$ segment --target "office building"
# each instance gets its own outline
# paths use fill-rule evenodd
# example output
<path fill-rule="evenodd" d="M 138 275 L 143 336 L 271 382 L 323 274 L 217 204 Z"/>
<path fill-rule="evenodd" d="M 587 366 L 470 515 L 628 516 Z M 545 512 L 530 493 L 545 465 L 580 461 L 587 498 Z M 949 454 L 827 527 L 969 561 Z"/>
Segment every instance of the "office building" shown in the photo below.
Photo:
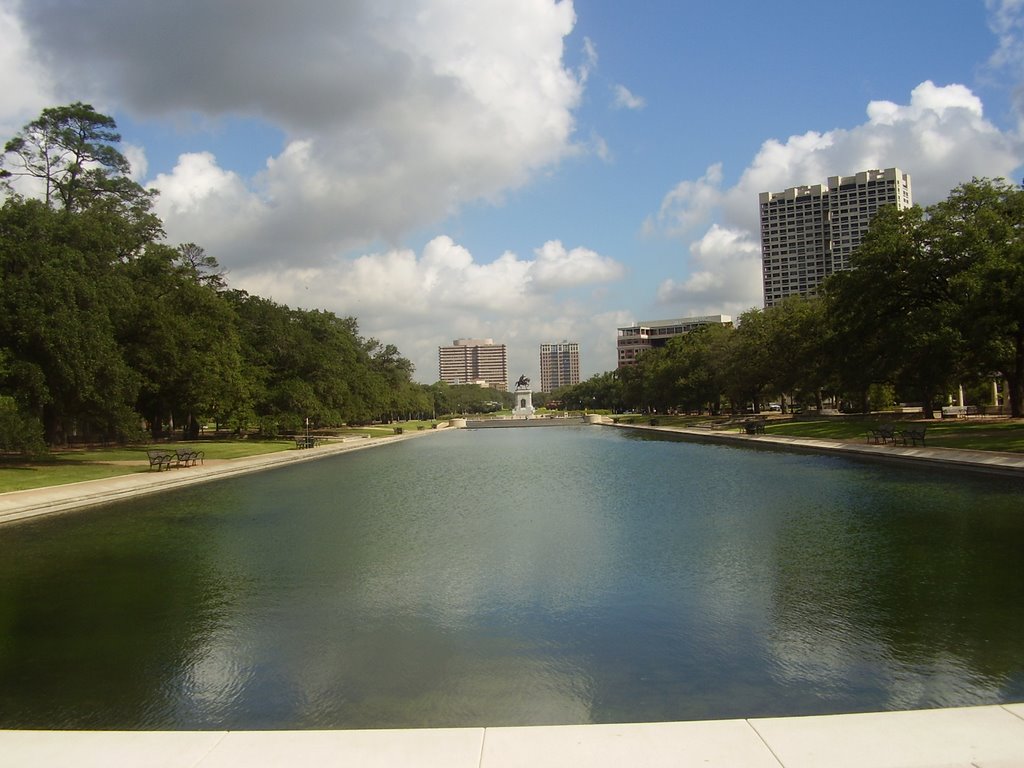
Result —
<path fill-rule="evenodd" d="M 900 210 L 912 206 L 910 175 L 895 168 L 862 171 L 850 176 L 830 176 L 827 184 L 793 187 L 777 193 L 765 192 L 759 194 L 764 302 L 768 308 L 789 295 L 814 296 L 823 280 L 835 272 L 850 269 L 850 256 L 860 243 L 875 213 L 882 205 L 896 205 Z"/>
<path fill-rule="evenodd" d="M 559 343 L 545 343 L 540 345 L 540 387 L 542 392 L 550 393 L 559 388 L 578 384 L 580 379 L 579 366 L 579 343 L 563 341 Z"/>
<path fill-rule="evenodd" d="M 617 329 L 617 368 L 635 365 L 637 355 L 645 350 L 665 346 L 669 339 L 688 333 L 700 327 L 714 324 L 732 326 L 732 317 L 727 315 L 714 315 L 667 320 L 645 321 Z"/>
<path fill-rule="evenodd" d="M 439 347 L 439 379 L 449 384 L 479 383 L 501 391 L 508 391 L 508 366 L 506 345 L 494 343 L 492 339 L 455 339 L 452 345 Z"/>

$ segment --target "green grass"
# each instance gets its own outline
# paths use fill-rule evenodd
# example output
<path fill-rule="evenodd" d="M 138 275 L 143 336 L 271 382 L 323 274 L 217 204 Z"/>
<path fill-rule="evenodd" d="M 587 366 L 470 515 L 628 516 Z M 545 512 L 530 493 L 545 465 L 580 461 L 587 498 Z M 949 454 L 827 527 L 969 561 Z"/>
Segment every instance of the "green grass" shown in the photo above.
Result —
<path fill-rule="evenodd" d="M 150 471 L 146 450 L 150 448 L 173 448 L 179 446 L 194 446 L 204 451 L 206 459 L 230 459 L 263 454 L 294 448 L 294 441 L 235 440 L 231 441 L 200 441 L 121 447 L 57 450 L 45 457 L 28 461 L 12 457 L 0 460 L 0 493 L 5 492 L 52 486 L 142 472 Z M 139 462 L 130 464 L 106 462 Z"/>
<path fill-rule="evenodd" d="M 0 465 L 0 493 L 37 488 L 47 487 L 128 474 L 139 471 L 139 468 L 112 465 L 53 462 L 35 462 L 27 465 L 4 460 Z"/>
<path fill-rule="evenodd" d="M 29 461 L 13 458 L 0 459 L 0 493 L 65 484 L 149 471 L 146 449 L 152 447 L 194 446 L 202 449 L 207 459 L 232 459 L 294 449 L 294 440 L 244 440 L 200 441 L 158 445 L 64 450 L 55 451 L 45 458 Z M 913 423 L 927 425 L 927 446 L 1024 453 L 1024 420 L 995 419 L 965 421 L 913 420 Z M 766 434 L 842 440 L 864 440 L 867 430 L 892 418 L 866 418 L 862 419 L 825 419 L 811 421 L 768 420 Z M 630 415 L 614 416 L 622 424 L 649 424 L 654 417 L 660 426 L 694 427 L 715 422 L 706 416 Z M 336 436 L 357 435 L 380 437 L 393 435 L 396 426 L 401 426 L 405 432 L 431 429 L 432 421 L 415 421 L 338 430 Z M 912 420 L 897 420 L 896 425 L 909 424 Z"/>
<path fill-rule="evenodd" d="M 926 427 L 926 444 L 931 447 L 941 447 L 1008 452 L 1024 452 L 1024 420 L 986 420 L 972 421 L 913 420 L 914 425 Z M 881 419 L 831 420 L 825 419 L 820 421 L 812 421 L 768 423 L 766 433 L 771 434 L 844 440 L 866 439 L 866 432 L 881 423 Z M 896 420 L 897 426 L 911 423 L 911 420 Z"/>
<path fill-rule="evenodd" d="M 1024 453 L 1024 421 L 1007 419 L 943 420 L 901 419 L 889 416 L 848 419 L 823 419 L 812 421 L 791 421 L 787 419 L 769 419 L 766 423 L 766 434 L 838 440 L 866 440 L 866 431 L 883 423 L 894 423 L 898 426 L 912 424 L 926 426 L 926 446 Z M 648 425 L 653 418 L 663 427 L 681 427 L 708 426 L 729 421 L 735 424 L 734 430 L 739 430 L 743 417 L 726 417 L 653 415 L 630 414 L 612 416 L 621 424 Z"/>
<path fill-rule="evenodd" d="M 151 448 L 170 449 L 177 447 L 193 447 L 204 450 L 206 460 L 227 460 L 295 449 L 294 439 L 282 439 L 273 440 L 246 439 L 234 440 L 203 440 L 121 447 L 56 450 L 41 459 L 26 460 L 15 457 L 0 458 L 0 493 L 44 487 L 150 471 L 146 450 Z M 435 422 L 427 420 L 331 430 L 331 435 L 336 437 L 355 436 L 383 437 L 395 434 L 395 427 L 402 427 L 405 432 L 429 430 Z M 132 464 L 108 462 L 137 462 Z"/>

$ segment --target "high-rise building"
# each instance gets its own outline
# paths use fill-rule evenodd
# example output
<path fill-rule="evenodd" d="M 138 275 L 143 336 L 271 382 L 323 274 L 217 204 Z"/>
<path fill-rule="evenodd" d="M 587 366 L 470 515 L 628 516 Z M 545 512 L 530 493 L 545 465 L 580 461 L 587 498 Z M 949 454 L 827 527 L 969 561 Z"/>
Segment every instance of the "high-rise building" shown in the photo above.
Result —
<path fill-rule="evenodd" d="M 814 296 L 825 278 L 838 271 L 849 269 L 850 256 L 860 243 L 875 213 L 882 205 L 896 205 L 900 210 L 912 206 L 911 180 L 909 175 L 894 167 L 883 170 L 865 170 L 850 176 L 830 176 L 826 185 L 792 187 L 778 193 L 764 192 L 759 194 L 764 302 L 768 308 L 789 295 Z"/>
<path fill-rule="evenodd" d="M 560 387 L 578 384 L 580 379 L 579 364 L 579 343 L 563 341 L 559 343 L 545 343 L 540 345 L 540 387 L 542 392 L 549 393 Z"/>
<path fill-rule="evenodd" d="M 506 344 L 495 344 L 493 340 L 489 339 L 454 339 L 452 346 L 439 346 L 439 379 L 450 384 L 482 383 L 489 387 L 503 391 L 508 391 L 508 366 Z"/>
<path fill-rule="evenodd" d="M 635 365 L 637 354 L 648 349 L 665 346 L 669 339 L 688 333 L 700 327 L 715 324 L 732 326 L 732 317 L 727 315 L 715 315 L 666 320 L 644 321 L 629 326 L 617 328 L 617 368 Z"/>

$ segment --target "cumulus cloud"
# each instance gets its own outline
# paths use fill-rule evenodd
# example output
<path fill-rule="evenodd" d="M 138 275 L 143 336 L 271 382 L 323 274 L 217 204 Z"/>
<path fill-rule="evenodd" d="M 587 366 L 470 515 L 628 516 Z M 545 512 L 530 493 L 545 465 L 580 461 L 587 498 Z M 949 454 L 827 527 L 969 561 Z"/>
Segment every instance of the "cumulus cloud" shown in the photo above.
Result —
<path fill-rule="evenodd" d="M 721 163 L 716 163 L 709 167 L 703 176 L 695 181 L 685 180 L 678 183 L 663 199 L 657 214 L 646 219 L 643 227 L 645 234 L 662 233 L 671 236 L 683 236 L 701 224 L 705 224 L 716 208 L 721 204 L 722 194 L 721 186 L 723 177 Z"/>
<path fill-rule="evenodd" d="M 0 131 L 4 137 L 13 135 L 29 120 L 37 116 L 41 109 L 52 104 L 53 80 L 42 65 L 34 60 L 31 50 L 31 43 L 17 14 L 19 4 L 9 0 L 5 3 L 0 3 L 0 40 L 4 41 L 0 48 L 0 92 L 4 93 L 0 104 Z"/>
<path fill-rule="evenodd" d="M 777 191 L 799 184 L 824 183 L 830 175 L 845 175 L 864 169 L 898 166 L 912 175 L 914 201 L 926 206 L 947 196 L 953 187 L 976 176 L 1009 176 L 1024 160 L 1024 143 L 1019 135 L 1002 131 L 984 117 L 981 101 L 965 86 L 958 84 L 939 86 L 928 80 L 914 88 L 906 105 L 887 101 L 871 101 L 866 108 L 867 121 L 850 129 L 837 129 L 823 133 L 810 132 L 784 141 L 767 140 L 736 186 L 727 191 L 727 210 L 731 222 L 755 223 L 758 191 Z"/>
<path fill-rule="evenodd" d="M 590 249 L 579 247 L 567 250 L 559 240 L 548 242 L 535 251 L 537 258 L 531 269 L 531 277 L 535 285 L 544 290 L 549 290 L 598 283 L 610 282 L 621 278 L 625 272 L 623 265 L 608 257 L 603 257 Z"/>
<path fill-rule="evenodd" d="M 198 193 L 210 211 L 260 211 L 253 238 L 244 244 L 201 219 L 179 199 L 160 207 L 170 239 L 200 240 L 229 266 L 275 261 L 322 264 L 334 253 L 376 241 L 398 242 L 405 234 L 448 215 L 470 200 L 498 201 L 505 192 L 527 183 L 537 172 L 578 151 L 573 142 L 574 115 L 587 73 L 597 59 L 592 42 L 586 45 L 587 59 L 578 73 L 563 65 L 563 43 L 576 22 L 572 3 L 551 0 L 467 2 L 460 0 L 323 0 L 167 3 L 160 0 L 114 0 L 86 5 L 72 0 L 0 0 L 6 8 L 25 41 L 18 64 L 45 61 L 50 76 L 99 102 L 114 101 L 137 118 L 212 119 L 239 116 L 263 120 L 285 133 L 286 149 L 256 178 L 203 186 Z M 196 178 L 195 158 L 186 158 L 170 173 L 151 180 L 163 195 L 176 195 Z M 207 176 L 218 176 L 214 158 L 203 158 Z"/>
<path fill-rule="evenodd" d="M 141 183 L 147 177 L 148 171 L 148 159 L 144 147 L 131 144 L 122 144 L 121 149 L 122 153 L 128 161 L 130 166 L 130 176 L 132 180 Z"/>
<path fill-rule="evenodd" d="M 736 316 L 753 306 L 748 297 L 759 295 L 761 291 L 760 243 L 752 238 L 751 233 L 743 230 L 729 229 L 713 224 L 701 239 L 690 244 L 690 274 L 683 280 L 666 279 L 658 287 L 657 298 L 660 303 L 680 306 L 682 315 L 691 316 L 714 314 L 728 314 Z M 730 301 L 727 296 L 736 297 Z"/>
<path fill-rule="evenodd" d="M 927 80 L 913 89 L 906 104 L 879 99 L 866 105 L 866 121 L 854 127 L 821 132 L 811 131 L 782 140 L 767 139 L 734 185 L 725 187 L 722 166 L 712 165 L 701 179 L 682 181 L 665 195 L 658 212 L 645 220 L 644 232 L 678 238 L 692 237 L 696 227 L 707 226 L 705 233 L 690 244 L 685 280 L 667 279 L 659 288 L 658 299 L 669 305 L 698 306 L 709 312 L 728 312 L 714 307 L 748 308 L 762 305 L 759 260 L 758 193 L 807 184 L 826 183 L 829 176 L 848 175 L 861 170 L 896 166 L 911 174 L 914 201 L 925 206 L 945 198 L 952 188 L 974 177 L 1009 177 L 1024 161 L 1024 142 L 1019 134 L 1002 131 L 985 118 L 981 100 L 967 87 L 958 83 L 941 86 Z"/>
<path fill-rule="evenodd" d="M 436 375 L 436 347 L 451 341 L 446 336 L 491 337 L 507 343 L 520 368 L 535 362 L 539 340 L 586 339 L 601 348 L 615 337 L 591 312 L 587 303 L 574 297 L 574 291 L 618 280 L 626 271 L 622 264 L 585 247 L 566 248 L 560 241 L 550 241 L 534 250 L 534 259 L 523 258 L 506 251 L 488 263 L 480 261 L 466 248 L 444 234 L 429 241 L 419 254 L 405 247 L 336 259 L 327 266 L 245 270 L 231 273 L 232 284 L 291 306 L 329 307 L 367 323 L 364 332 L 382 338 L 403 338 L 402 350 L 414 363 L 424 381 Z M 613 347 L 606 362 L 606 368 L 614 367 Z M 444 337 L 438 336 L 438 328 L 448 329 Z"/>
<path fill-rule="evenodd" d="M 244 180 L 234 173 L 221 168 L 210 152 L 183 154 L 171 173 L 157 175 L 148 185 L 160 191 L 155 203 L 156 211 L 163 221 L 172 241 L 202 243 L 209 253 L 221 253 L 219 246 L 226 242 L 250 242 L 265 225 L 265 206 L 249 189 Z M 223 260 L 226 267 L 240 263 L 240 259 L 230 258 Z"/>
<path fill-rule="evenodd" d="M 470 202 L 501 203 L 503 196 L 566 159 L 586 153 L 610 161 L 609 145 L 594 129 L 582 143 L 575 136 L 575 116 L 585 85 L 598 64 L 597 45 L 585 37 L 576 70 L 563 64 L 564 43 L 576 23 L 572 0 L 301 0 L 285 5 L 265 0 L 166 3 L 161 0 L 106 0 L 86 6 L 76 0 L 0 0 L 0 30 L 5 38 L 0 70 L 12 132 L 47 105 L 81 99 L 93 102 L 101 111 L 202 131 L 229 119 L 260 123 L 282 136 L 281 149 L 248 165 L 259 170 L 243 176 L 233 161 L 204 150 L 182 153 L 170 167 L 153 168 L 143 147 L 124 146 L 136 179 L 160 191 L 155 204 L 170 242 L 197 241 L 226 268 L 232 285 L 295 307 L 324 307 L 359 319 L 364 334 L 397 341 L 417 366 L 421 381 L 436 376 L 436 347 L 456 336 L 489 336 L 509 343 L 514 365 L 535 373 L 538 340 L 569 338 L 600 347 L 608 359 L 591 365 L 614 367 L 614 335 L 585 300 L 625 274 L 624 265 L 593 250 L 550 240 L 525 258 L 509 251 L 484 262 L 446 235 L 434 238 L 417 252 L 400 244 Z"/>

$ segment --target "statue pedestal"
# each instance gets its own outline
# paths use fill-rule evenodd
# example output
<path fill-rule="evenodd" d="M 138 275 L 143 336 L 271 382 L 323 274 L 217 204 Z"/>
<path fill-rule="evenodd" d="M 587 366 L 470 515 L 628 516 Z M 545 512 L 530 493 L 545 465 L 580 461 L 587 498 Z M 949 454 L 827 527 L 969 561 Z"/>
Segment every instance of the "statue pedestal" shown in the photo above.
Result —
<path fill-rule="evenodd" d="M 515 404 L 512 410 L 512 414 L 513 418 L 529 418 L 533 416 L 536 410 L 532 404 L 532 389 L 517 387 L 514 393 L 515 397 Z"/>

